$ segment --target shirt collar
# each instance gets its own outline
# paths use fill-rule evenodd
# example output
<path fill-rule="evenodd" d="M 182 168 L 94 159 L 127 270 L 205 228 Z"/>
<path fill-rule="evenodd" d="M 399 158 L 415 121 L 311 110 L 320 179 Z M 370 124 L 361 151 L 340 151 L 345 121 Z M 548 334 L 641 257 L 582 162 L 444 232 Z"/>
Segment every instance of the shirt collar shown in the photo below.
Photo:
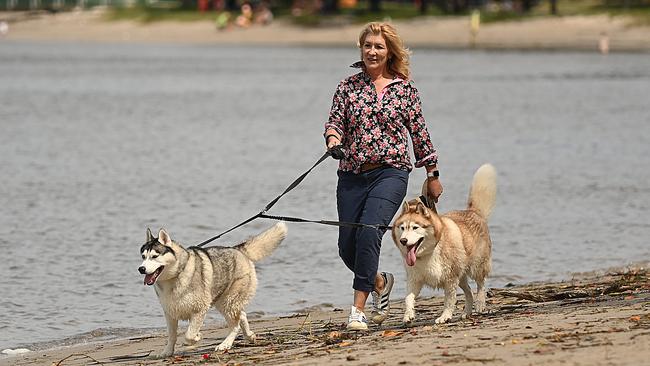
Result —
<path fill-rule="evenodd" d="M 350 65 L 351 68 L 362 68 L 362 69 L 364 68 L 364 64 L 363 61 L 358 61 Z"/>
<path fill-rule="evenodd" d="M 365 66 L 363 62 L 364 61 L 357 61 L 350 65 L 351 68 L 358 68 L 362 69 L 364 75 L 368 80 L 369 78 L 368 74 L 365 71 Z M 396 75 L 394 79 L 388 85 L 392 84 L 396 82 L 405 81 L 401 76 L 397 75 Z"/>

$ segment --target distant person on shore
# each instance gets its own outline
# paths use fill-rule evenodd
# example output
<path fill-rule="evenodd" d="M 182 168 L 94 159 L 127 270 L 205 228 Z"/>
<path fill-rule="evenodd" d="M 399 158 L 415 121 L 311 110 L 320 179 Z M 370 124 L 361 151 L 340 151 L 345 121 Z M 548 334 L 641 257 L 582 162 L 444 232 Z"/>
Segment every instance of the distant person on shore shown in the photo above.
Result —
<path fill-rule="evenodd" d="M 270 9 L 266 1 L 262 1 L 256 6 L 254 14 L 254 23 L 261 25 L 270 25 L 273 20 L 273 14 Z"/>
<path fill-rule="evenodd" d="M 3 37 L 7 35 L 9 31 L 9 27 L 8 23 L 4 21 L 0 21 L 0 37 Z"/>
<path fill-rule="evenodd" d="M 231 20 L 232 14 L 228 11 L 224 11 L 220 13 L 219 14 L 215 20 L 215 25 L 218 30 L 222 31 L 230 29 L 232 26 Z"/>
<path fill-rule="evenodd" d="M 341 81 L 335 91 L 328 121 L 325 125 L 325 143 L 328 149 L 341 158 L 338 169 L 338 182 L 336 196 L 339 221 L 354 222 L 372 225 L 388 225 L 401 205 L 406 194 L 409 174 L 413 167 L 409 154 L 408 137 L 412 139 L 416 167 L 425 167 L 428 178 L 427 184 L 429 195 L 438 199 L 442 192 L 442 185 L 438 179 L 437 156 L 423 117 L 419 93 L 410 77 L 409 62 L 409 53 L 393 26 L 388 23 L 372 22 L 364 27 L 358 39 L 361 59 L 351 67 L 362 68 L 360 72 Z M 389 307 L 389 298 L 394 281 L 392 273 L 378 271 L 381 241 L 386 230 L 366 227 L 360 228 L 340 227 L 338 241 L 339 255 L 345 264 L 354 274 L 353 284 L 354 296 L 347 326 L 349 330 L 366 330 L 369 324 L 365 314 L 365 305 L 369 294 L 373 297 L 372 321 L 380 325 L 387 318 Z"/>
<path fill-rule="evenodd" d="M 241 9 L 241 14 L 235 19 L 235 23 L 238 27 L 247 28 L 252 24 L 253 14 L 252 6 L 248 3 L 247 2 L 242 4 Z"/>

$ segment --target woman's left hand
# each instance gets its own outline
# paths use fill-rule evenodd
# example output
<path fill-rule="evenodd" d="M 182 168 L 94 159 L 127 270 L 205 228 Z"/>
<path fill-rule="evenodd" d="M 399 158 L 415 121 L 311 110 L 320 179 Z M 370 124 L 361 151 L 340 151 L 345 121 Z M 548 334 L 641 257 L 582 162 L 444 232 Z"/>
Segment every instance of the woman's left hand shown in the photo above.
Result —
<path fill-rule="evenodd" d="M 439 179 L 427 179 L 427 192 L 430 197 L 433 198 L 434 202 L 437 203 L 438 199 L 441 195 L 443 191 L 443 188 L 441 184 Z"/>

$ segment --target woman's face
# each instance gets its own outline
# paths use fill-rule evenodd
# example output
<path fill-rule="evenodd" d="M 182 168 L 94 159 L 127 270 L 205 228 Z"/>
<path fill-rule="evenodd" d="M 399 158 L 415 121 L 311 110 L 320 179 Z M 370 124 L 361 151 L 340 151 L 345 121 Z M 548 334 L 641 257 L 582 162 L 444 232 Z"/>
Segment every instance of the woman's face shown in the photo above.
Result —
<path fill-rule="evenodd" d="M 361 46 L 362 60 L 364 63 L 367 70 L 374 71 L 379 71 L 383 72 L 386 68 L 389 55 L 389 51 L 385 41 L 382 35 L 377 35 L 369 32 Z"/>

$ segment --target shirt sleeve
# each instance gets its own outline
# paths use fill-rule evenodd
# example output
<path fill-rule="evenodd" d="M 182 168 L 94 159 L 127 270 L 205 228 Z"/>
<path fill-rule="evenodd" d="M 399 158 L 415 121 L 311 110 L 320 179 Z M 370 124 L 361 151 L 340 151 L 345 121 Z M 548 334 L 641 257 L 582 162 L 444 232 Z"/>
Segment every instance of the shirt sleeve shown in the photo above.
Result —
<path fill-rule="evenodd" d="M 347 98 L 345 98 L 344 85 L 343 80 L 338 86 L 333 97 L 331 109 L 329 115 L 328 122 L 325 123 L 325 129 L 324 136 L 328 129 L 334 129 L 340 136 L 344 136 L 344 127 L 346 104 Z"/>
<path fill-rule="evenodd" d="M 437 164 L 438 160 L 438 155 L 431 141 L 429 133 L 427 129 L 426 122 L 423 116 L 420 97 L 417 89 L 412 83 L 409 95 L 409 105 L 407 109 L 408 113 L 405 124 L 410 134 L 413 145 L 414 154 L 416 160 L 414 165 L 418 168 L 427 165 Z"/>

